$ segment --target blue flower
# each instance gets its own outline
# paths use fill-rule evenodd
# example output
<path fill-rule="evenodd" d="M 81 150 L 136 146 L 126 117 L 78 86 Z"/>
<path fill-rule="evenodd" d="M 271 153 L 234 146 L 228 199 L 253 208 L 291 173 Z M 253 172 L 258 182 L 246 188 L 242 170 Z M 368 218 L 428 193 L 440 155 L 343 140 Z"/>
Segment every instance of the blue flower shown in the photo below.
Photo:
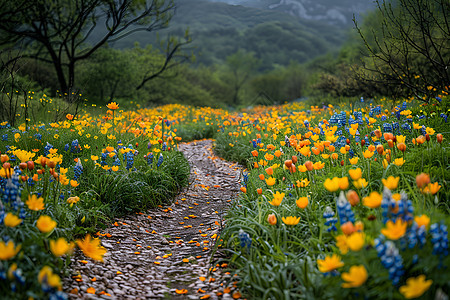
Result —
<path fill-rule="evenodd" d="M 239 235 L 238 236 L 240 240 L 240 246 L 245 249 L 250 249 L 252 243 L 252 239 L 250 238 L 249 234 L 244 231 L 245 230 L 240 229 L 239 231 Z"/>

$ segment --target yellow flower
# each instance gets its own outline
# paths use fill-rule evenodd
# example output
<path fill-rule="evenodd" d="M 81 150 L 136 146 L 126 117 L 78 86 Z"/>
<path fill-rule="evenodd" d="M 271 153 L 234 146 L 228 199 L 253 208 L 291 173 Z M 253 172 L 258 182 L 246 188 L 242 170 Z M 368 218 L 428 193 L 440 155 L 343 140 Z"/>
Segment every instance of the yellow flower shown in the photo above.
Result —
<path fill-rule="evenodd" d="M 75 180 L 70 180 L 70 184 L 72 187 L 76 187 L 80 184 Z"/>
<path fill-rule="evenodd" d="M 325 165 L 325 163 L 323 163 L 320 161 L 317 162 L 313 164 L 313 168 L 316 170 L 318 170 L 322 169 Z"/>
<path fill-rule="evenodd" d="M 105 165 L 101 167 L 106 171 L 107 171 L 111 168 L 107 165 Z"/>
<path fill-rule="evenodd" d="M 301 197 L 296 201 L 296 205 L 300 208 L 303 209 L 307 206 L 309 202 L 307 197 Z"/>
<path fill-rule="evenodd" d="M 358 189 L 360 189 L 364 187 L 365 188 L 368 184 L 368 183 L 365 178 L 361 178 L 355 181 L 353 181 L 353 185 Z"/>
<path fill-rule="evenodd" d="M 276 180 L 276 179 L 272 177 L 268 177 L 270 178 L 265 179 L 267 185 L 269 186 L 273 186 L 275 184 Z"/>
<path fill-rule="evenodd" d="M 339 249 L 341 253 L 345 255 L 348 251 L 349 248 L 347 244 L 347 237 L 345 234 L 341 234 L 343 235 L 336 236 L 336 245 Z"/>
<path fill-rule="evenodd" d="M 365 234 L 361 232 L 356 232 L 347 237 L 347 238 L 346 242 L 348 247 L 353 251 L 358 251 L 364 246 Z"/>
<path fill-rule="evenodd" d="M 324 183 L 324 187 L 330 192 L 334 192 L 338 190 L 339 188 L 339 178 L 337 177 L 332 178 L 334 179 L 327 178 Z"/>
<path fill-rule="evenodd" d="M 406 137 L 402 135 L 397 135 L 396 138 L 396 142 L 399 143 L 405 143 Z"/>
<path fill-rule="evenodd" d="M 42 197 L 38 198 L 37 198 L 36 194 L 32 194 L 34 195 L 28 195 L 28 201 L 26 201 L 26 204 L 30 210 L 38 211 L 44 209 L 44 200 Z"/>
<path fill-rule="evenodd" d="M 298 224 L 300 220 L 300 217 L 290 216 L 286 217 L 282 217 L 282 221 L 287 225 L 289 225 L 293 226 Z"/>
<path fill-rule="evenodd" d="M 430 183 L 424 188 L 422 192 L 425 193 L 430 193 L 434 195 L 435 194 L 439 191 L 441 187 L 438 183 L 439 182 L 434 182 L 436 183 Z"/>
<path fill-rule="evenodd" d="M 119 167 L 118 166 L 114 166 L 110 168 L 112 169 L 111 170 L 115 172 L 119 170 Z"/>
<path fill-rule="evenodd" d="M 427 228 L 430 222 L 430 218 L 426 215 L 423 215 L 419 216 L 415 216 L 414 220 L 417 224 L 420 229 L 421 226 L 425 226 L 425 228 Z"/>
<path fill-rule="evenodd" d="M 348 172 L 349 174 L 352 179 L 353 180 L 357 180 L 361 178 L 362 176 L 362 172 L 361 168 L 357 168 L 355 169 L 350 169 Z"/>
<path fill-rule="evenodd" d="M 353 165 L 357 164 L 359 159 L 356 155 L 355 157 L 349 159 L 350 164 Z"/>
<path fill-rule="evenodd" d="M 433 128 L 427 127 L 426 128 L 426 133 L 430 135 L 434 135 L 435 131 Z"/>
<path fill-rule="evenodd" d="M 51 232 L 57 225 L 57 222 L 51 219 L 53 218 L 49 217 L 51 216 L 41 215 L 38 219 L 36 223 L 37 228 L 42 232 L 45 233 Z"/>
<path fill-rule="evenodd" d="M 76 243 L 86 256 L 98 261 L 103 261 L 103 256 L 106 252 L 106 249 L 100 245 L 100 240 L 98 239 L 91 239 L 91 235 L 87 235 L 84 240 L 77 240 Z"/>
<path fill-rule="evenodd" d="M 368 276 L 367 271 L 363 265 L 355 266 L 357 265 L 350 267 L 349 272 L 342 273 L 341 278 L 347 282 L 343 283 L 342 282 L 342 287 L 345 288 L 349 288 L 358 287 L 362 285 L 367 280 Z"/>
<path fill-rule="evenodd" d="M 433 281 L 431 279 L 426 281 L 425 280 L 425 275 L 422 274 L 415 278 L 413 277 L 407 279 L 406 284 L 406 285 L 400 287 L 399 290 L 402 295 L 406 298 L 408 299 L 417 298 L 421 296 L 428 290 L 431 285 Z"/>
<path fill-rule="evenodd" d="M 0 260 L 8 260 L 13 257 L 20 251 L 21 247 L 21 245 L 17 245 L 17 247 L 15 247 L 15 245 L 13 241 L 11 240 L 10 239 L 6 245 L 4 241 L 1 241 L 0 244 Z"/>
<path fill-rule="evenodd" d="M 346 151 L 345 147 L 341 147 L 340 149 L 340 153 L 342 154 L 346 154 L 347 153 L 347 149 Z"/>
<path fill-rule="evenodd" d="M 269 201 L 270 204 L 274 206 L 279 206 L 281 203 L 285 195 L 285 193 L 279 193 L 278 191 L 272 196 L 274 197 L 272 201 Z"/>
<path fill-rule="evenodd" d="M 392 190 L 397 188 L 400 177 L 396 177 L 390 176 L 386 179 L 383 178 L 382 181 L 383 185 L 389 189 Z"/>
<path fill-rule="evenodd" d="M 372 191 L 369 196 L 363 198 L 363 205 L 368 207 L 371 208 L 376 208 L 380 206 L 382 201 L 382 197 L 378 192 L 374 191 Z"/>
<path fill-rule="evenodd" d="M 341 260 L 339 256 L 335 254 L 331 255 L 333 256 L 326 256 L 324 260 L 318 259 L 317 261 L 318 267 L 320 272 L 325 273 L 331 272 L 332 271 L 343 266 L 344 266 L 344 264 Z"/>
<path fill-rule="evenodd" d="M 73 197 L 69 197 L 67 200 L 67 203 L 71 205 L 75 204 L 81 199 L 77 196 L 71 196 Z"/>
<path fill-rule="evenodd" d="M 401 219 L 399 217 L 394 224 L 390 219 L 386 224 L 386 228 L 381 229 L 381 233 L 389 239 L 393 240 L 397 240 L 402 237 L 403 237 L 406 231 L 407 225 L 408 224 Z"/>
<path fill-rule="evenodd" d="M 338 183 L 340 189 L 342 190 L 346 190 L 348 188 L 349 184 L 348 177 L 341 177 L 343 178 L 339 178 Z"/>
<path fill-rule="evenodd" d="M 398 166 L 402 166 L 405 162 L 406 161 L 402 158 L 398 158 L 394 160 L 394 164 Z"/>
<path fill-rule="evenodd" d="M 65 175 L 68 171 L 68 168 L 66 168 L 60 167 L 60 173 L 61 175 Z"/>
<path fill-rule="evenodd" d="M 48 266 L 44 266 L 40 271 L 38 275 L 38 281 L 42 284 L 44 283 L 52 287 L 60 289 L 61 287 L 61 282 L 60 277 L 56 274 L 53 273 L 52 269 Z"/>
<path fill-rule="evenodd" d="M 53 254 L 58 257 L 63 255 L 67 253 L 72 251 L 75 245 L 72 243 L 67 243 L 65 239 L 61 237 L 57 240 L 50 240 L 50 249 Z"/>
<path fill-rule="evenodd" d="M 15 215 L 11 213 L 7 213 L 7 214 L 4 218 L 4 222 L 5 226 L 10 227 L 15 227 L 20 224 L 21 224 L 23 220 Z"/>
<path fill-rule="evenodd" d="M 92 161 L 96 161 L 100 158 L 98 156 L 92 155 L 91 154 L 91 159 Z"/>
<path fill-rule="evenodd" d="M 375 153 L 369 150 L 365 150 L 363 154 L 365 158 L 371 158 L 374 154 Z"/>
<path fill-rule="evenodd" d="M 302 181 L 297 180 L 296 182 L 296 186 L 299 187 L 307 187 L 310 183 L 310 181 L 306 178 L 304 179 L 300 180 Z"/>

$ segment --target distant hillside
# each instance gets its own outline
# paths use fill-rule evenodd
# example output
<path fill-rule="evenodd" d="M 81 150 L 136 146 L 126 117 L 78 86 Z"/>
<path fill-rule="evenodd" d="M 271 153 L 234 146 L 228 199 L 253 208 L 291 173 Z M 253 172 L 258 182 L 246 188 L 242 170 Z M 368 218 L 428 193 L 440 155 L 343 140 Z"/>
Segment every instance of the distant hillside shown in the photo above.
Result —
<path fill-rule="evenodd" d="M 354 14 L 358 15 L 376 7 L 375 6 L 374 0 L 208 0 L 214 2 L 222 2 L 233 5 L 239 5 L 263 9 L 275 10 L 287 13 L 293 16 L 306 20 L 314 20 L 323 21 L 329 24 L 341 26 L 348 26 L 352 24 L 352 19 Z"/>
<path fill-rule="evenodd" d="M 270 69 L 277 65 L 287 65 L 290 61 L 305 62 L 330 50 L 336 49 L 344 42 L 346 35 L 346 29 L 319 21 L 302 19 L 287 14 L 281 11 L 235 5 L 204 0 L 178 0 L 176 12 L 167 29 L 157 32 L 161 38 L 169 34 L 182 36 L 189 27 L 198 63 L 208 65 L 224 62 L 225 58 L 239 49 L 255 52 L 256 56 L 262 60 L 262 69 Z M 134 42 L 139 42 L 142 47 L 148 44 L 156 44 L 156 34 L 142 32 L 128 37 L 116 43 L 112 46 L 119 48 L 133 47 Z"/>

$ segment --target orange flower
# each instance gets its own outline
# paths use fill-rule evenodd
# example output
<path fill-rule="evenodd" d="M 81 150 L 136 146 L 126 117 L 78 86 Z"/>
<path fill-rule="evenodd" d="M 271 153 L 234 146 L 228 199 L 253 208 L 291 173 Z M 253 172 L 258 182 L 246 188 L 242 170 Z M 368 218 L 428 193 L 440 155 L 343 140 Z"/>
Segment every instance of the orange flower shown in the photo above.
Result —
<path fill-rule="evenodd" d="M 273 170 L 272 167 L 267 167 L 269 168 L 265 169 L 266 173 L 270 176 L 273 174 Z"/>
<path fill-rule="evenodd" d="M 73 120 L 74 116 L 70 114 L 67 114 L 66 117 L 68 120 Z"/>
<path fill-rule="evenodd" d="M 307 169 L 308 171 L 312 171 L 314 168 L 314 164 L 310 161 L 306 161 L 304 164 L 304 165 Z"/>
<path fill-rule="evenodd" d="M 119 108 L 119 106 L 116 102 L 112 102 L 106 105 L 106 106 L 108 109 L 115 110 Z"/>
<path fill-rule="evenodd" d="M 270 214 L 269 213 L 268 218 L 267 220 L 270 225 L 276 225 L 277 221 L 277 219 L 275 215 L 276 214 Z"/>
<path fill-rule="evenodd" d="M 257 157 L 259 154 L 257 150 L 254 150 L 250 153 L 255 157 Z"/>
<path fill-rule="evenodd" d="M 386 222 L 386 228 L 381 229 L 381 233 L 389 239 L 393 240 L 397 240 L 402 237 L 403 237 L 406 231 L 407 225 L 408 224 L 401 219 L 399 218 L 397 219 L 396 219 L 395 223 L 390 220 Z"/>
<path fill-rule="evenodd" d="M 417 186 L 421 189 L 428 185 L 430 183 L 430 179 L 429 175 L 425 173 L 422 173 L 416 176 L 416 182 Z"/>
<path fill-rule="evenodd" d="M 306 208 L 309 202 L 307 197 L 301 197 L 296 201 L 296 205 L 300 208 L 302 209 Z"/>
<path fill-rule="evenodd" d="M 349 190 L 346 195 L 347 200 L 348 200 L 351 205 L 352 206 L 353 206 L 357 205 L 360 201 L 360 200 L 359 196 L 357 192 L 353 190 Z"/>

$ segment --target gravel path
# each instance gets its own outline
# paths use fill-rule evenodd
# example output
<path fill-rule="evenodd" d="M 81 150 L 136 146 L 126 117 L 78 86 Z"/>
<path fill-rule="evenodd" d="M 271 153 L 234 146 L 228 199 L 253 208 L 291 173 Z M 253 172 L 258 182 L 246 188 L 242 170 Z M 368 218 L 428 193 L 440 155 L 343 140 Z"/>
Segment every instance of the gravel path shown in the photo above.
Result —
<path fill-rule="evenodd" d="M 189 161 L 191 166 L 191 185 L 178 196 L 172 205 L 159 208 L 118 219 L 108 228 L 100 233 L 102 244 L 108 251 L 102 263 L 87 259 L 78 252 L 72 258 L 72 276 L 64 280 L 64 290 L 69 293 L 71 299 L 194 299 L 238 298 L 239 294 L 232 286 L 227 287 L 221 282 L 232 275 L 224 271 L 225 265 L 210 266 L 211 250 L 223 224 L 222 219 L 228 204 L 238 194 L 240 169 L 237 165 L 221 159 L 213 155 L 211 139 L 182 144 L 178 147 Z"/>

